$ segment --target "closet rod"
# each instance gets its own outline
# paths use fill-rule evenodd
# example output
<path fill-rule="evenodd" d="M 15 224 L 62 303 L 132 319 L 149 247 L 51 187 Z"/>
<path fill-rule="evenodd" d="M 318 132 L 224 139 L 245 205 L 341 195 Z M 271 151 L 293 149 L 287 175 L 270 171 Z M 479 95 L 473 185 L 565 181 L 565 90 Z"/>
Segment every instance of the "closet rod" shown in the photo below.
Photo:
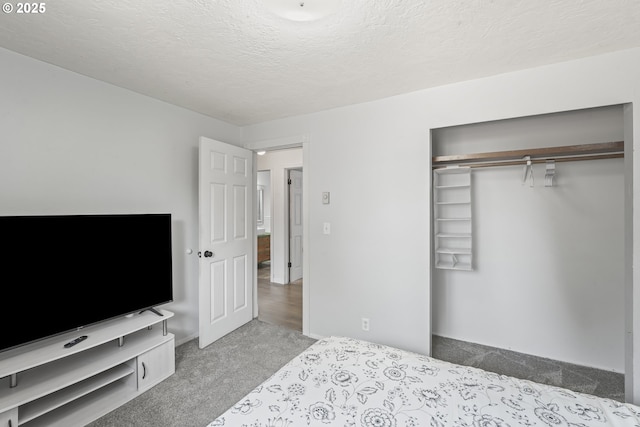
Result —
<path fill-rule="evenodd" d="M 624 153 L 616 153 L 614 154 L 606 154 L 582 156 L 558 157 L 531 159 L 531 163 L 535 164 L 544 163 L 549 160 L 553 160 L 556 162 L 563 162 L 587 160 L 595 160 L 619 158 L 624 158 Z M 521 160 L 499 161 L 480 162 L 470 163 L 463 163 L 465 162 L 443 165 L 433 165 L 433 169 L 440 169 L 454 165 L 463 167 L 476 168 L 506 166 L 521 166 L 526 163 L 526 160 L 519 159 Z"/>
<path fill-rule="evenodd" d="M 528 155 L 533 163 L 542 163 L 552 159 L 558 162 L 619 158 L 624 157 L 624 141 L 619 141 L 612 142 L 540 148 L 469 154 L 458 155 L 436 156 L 432 158 L 433 168 L 441 168 L 452 165 L 475 167 L 489 167 L 498 166 L 521 165 L 527 161 L 523 158 Z"/>

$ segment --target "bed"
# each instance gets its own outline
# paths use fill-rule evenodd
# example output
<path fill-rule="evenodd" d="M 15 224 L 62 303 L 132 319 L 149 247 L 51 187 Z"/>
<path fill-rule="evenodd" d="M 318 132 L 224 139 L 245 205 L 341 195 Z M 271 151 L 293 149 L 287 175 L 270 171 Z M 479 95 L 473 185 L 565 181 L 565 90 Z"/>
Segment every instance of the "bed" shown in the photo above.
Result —
<path fill-rule="evenodd" d="M 211 423 L 209 427 L 219 426 L 248 427 L 346 426 L 381 427 L 454 426 L 458 427 L 541 426 L 640 426 L 640 407 L 615 401 L 493 373 L 476 368 L 458 365 L 390 347 L 345 337 L 329 337 L 318 341 L 291 361 Z"/>

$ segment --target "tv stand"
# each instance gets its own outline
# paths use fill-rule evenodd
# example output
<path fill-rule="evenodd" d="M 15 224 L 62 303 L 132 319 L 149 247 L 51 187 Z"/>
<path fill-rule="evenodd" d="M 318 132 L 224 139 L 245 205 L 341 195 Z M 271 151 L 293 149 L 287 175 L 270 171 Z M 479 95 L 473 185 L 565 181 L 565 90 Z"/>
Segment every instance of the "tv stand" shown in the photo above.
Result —
<path fill-rule="evenodd" d="M 129 317 L 122 317 L 50 338 L 0 353 L 0 426 L 23 427 L 54 426 L 84 426 L 134 398 L 175 373 L 175 343 L 173 334 L 167 333 L 167 320 L 174 314 L 165 310 L 159 310 L 160 316 L 145 312 Z M 81 335 L 88 337 L 69 348 L 64 345 Z M 153 328 L 157 323 L 162 323 L 162 328 Z"/>
<path fill-rule="evenodd" d="M 163 314 L 159 312 L 159 311 L 152 307 L 146 309 L 141 311 L 139 314 L 141 314 L 145 312 L 146 311 L 150 311 L 155 314 L 159 316 L 163 316 Z"/>

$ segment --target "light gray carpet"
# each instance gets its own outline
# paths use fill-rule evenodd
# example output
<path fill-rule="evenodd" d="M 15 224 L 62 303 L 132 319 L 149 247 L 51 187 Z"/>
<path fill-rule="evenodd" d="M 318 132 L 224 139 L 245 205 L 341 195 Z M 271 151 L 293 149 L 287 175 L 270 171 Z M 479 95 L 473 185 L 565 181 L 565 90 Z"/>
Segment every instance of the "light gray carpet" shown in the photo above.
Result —
<path fill-rule="evenodd" d="M 176 348 L 176 373 L 147 392 L 89 425 L 91 427 L 204 427 L 260 384 L 315 341 L 296 331 L 256 320 L 245 325 L 202 350 L 198 348 L 196 339 Z M 433 357 L 464 365 L 474 366 L 498 373 L 564 387 L 569 389 L 623 401 L 624 397 L 624 375 L 569 364 L 490 347 L 434 336 L 433 341 Z"/>
<path fill-rule="evenodd" d="M 198 348 L 197 339 L 176 347 L 176 373 L 169 378 L 138 397 L 89 425 L 93 427 L 175 427 L 204 427 L 301 352 L 316 341 L 298 332 L 257 320 L 253 320 L 202 350 Z"/>
<path fill-rule="evenodd" d="M 617 373 L 586 367 L 496 348 L 437 336 L 432 336 L 433 357 L 459 364 L 476 367 L 501 374 L 565 388 L 575 391 L 613 399 L 624 402 L 624 374 Z"/>

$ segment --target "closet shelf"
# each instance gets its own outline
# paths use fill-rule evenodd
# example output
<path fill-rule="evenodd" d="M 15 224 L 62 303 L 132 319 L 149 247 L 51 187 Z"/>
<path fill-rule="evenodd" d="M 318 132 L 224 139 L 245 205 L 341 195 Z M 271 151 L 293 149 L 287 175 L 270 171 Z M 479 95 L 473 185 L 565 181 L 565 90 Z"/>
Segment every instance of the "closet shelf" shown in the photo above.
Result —
<path fill-rule="evenodd" d="M 444 169 L 434 170 L 433 190 L 434 228 L 434 258 L 436 268 L 458 270 L 472 270 L 472 260 L 473 256 L 472 243 L 472 214 L 471 169 L 463 167 L 453 167 Z"/>
<path fill-rule="evenodd" d="M 471 252 L 471 248 L 451 248 L 441 247 L 436 249 L 436 253 L 447 254 L 469 255 L 473 252 Z"/>
<path fill-rule="evenodd" d="M 486 167 L 520 165 L 527 163 L 525 157 L 529 157 L 531 163 L 543 163 L 551 159 L 557 162 L 603 159 L 624 158 L 624 141 L 618 141 L 601 143 L 574 145 L 502 151 L 468 154 L 432 156 L 432 168 L 441 169 L 452 165 L 471 167 Z"/>
<path fill-rule="evenodd" d="M 468 184 L 462 184 L 460 185 L 441 185 L 434 187 L 437 189 L 449 189 L 462 188 L 468 188 L 471 186 Z"/>
<path fill-rule="evenodd" d="M 471 233 L 438 233 L 437 232 L 436 237 L 441 238 L 470 238 L 472 237 Z"/>
<path fill-rule="evenodd" d="M 439 262 L 435 264 L 437 268 L 442 269 L 460 270 L 471 271 L 473 270 L 470 264 L 468 263 L 453 263 Z"/>

